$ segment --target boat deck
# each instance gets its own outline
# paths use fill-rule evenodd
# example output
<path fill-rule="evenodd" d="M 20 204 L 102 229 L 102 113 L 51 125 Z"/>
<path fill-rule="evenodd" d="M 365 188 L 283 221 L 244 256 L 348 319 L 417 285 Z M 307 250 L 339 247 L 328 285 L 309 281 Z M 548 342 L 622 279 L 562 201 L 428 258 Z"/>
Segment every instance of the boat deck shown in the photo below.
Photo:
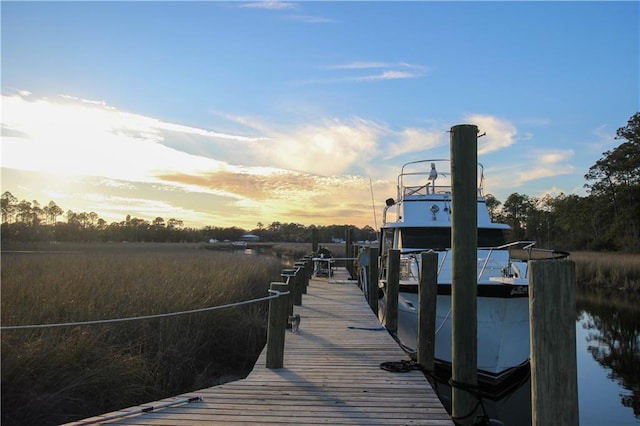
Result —
<path fill-rule="evenodd" d="M 287 332 L 285 342 L 284 369 L 269 369 L 265 367 L 266 347 L 251 373 L 244 379 L 188 393 L 180 396 L 87 419 L 72 424 L 146 425 L 281 424 L 312 425 L 316 424 L 405 425 L 454 425 L 423 373 L 415 370 L 404 373 L 387 372 L 379 367 L 382 362 L 405 360 L 409 359 L 394 340 L 380 325 L 354 281 L 348 280 L 346 270 L 339 268 L 331 278 L 312 278 L 301 306 L 295 306 L 295 312 L 302 317 L 298 333 Z M 127 417 L 108 418 L 128 413 Z M 188 398 L 197 399 L 187 403 Z"/>

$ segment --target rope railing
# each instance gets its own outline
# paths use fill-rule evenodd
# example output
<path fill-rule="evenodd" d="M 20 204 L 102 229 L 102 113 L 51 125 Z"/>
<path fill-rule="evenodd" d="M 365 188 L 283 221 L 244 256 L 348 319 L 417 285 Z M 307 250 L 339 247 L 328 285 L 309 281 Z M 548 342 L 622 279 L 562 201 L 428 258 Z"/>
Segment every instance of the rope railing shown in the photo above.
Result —
<path fill-rule="evenodd" d="M 196 309 L 168 313 L 140 316 L 120 318 L 97 320 L 77 322 L 54 323 L 48 324 L 19 325 L 11 326 L 4 326 L 0 327 L 1 331 L 9 330 L 28 329 L 47 328 L 73 326 L 91 325 L 122 322 L 176 316 L 217 310 L 235 307 L 265 301 L 289 294 L 289 291 L 285 292 L 269 290 L 270 296 L 222 305 Z"/>
<path fill-rule="evenodd" d="M 231 308 L 254 303 L 269 301 L 268 327 L 267 334 L 267 349 L 266 364 L 267 368 L 282 368 L 283 364 L 284 340 L 284 333 L 286 328 L 291 326 L 287 318 L 293 315 L 293 306 L 301 304 L 302 294 L 306 292 L 306 288 L 313 273 L 312 262 L 313 255 L 309 255 L 297 262 L 294 268 L 283 270 L 281 276 L 284 282 L 270 282 L 269 295 L 264 297 L 221 305 L 175 312 L 128 317 L 97 320 L 43 324 L 20 325 L 0 326 L 1 331 L 81 326 L 113 323 L 169 317 Z"/>

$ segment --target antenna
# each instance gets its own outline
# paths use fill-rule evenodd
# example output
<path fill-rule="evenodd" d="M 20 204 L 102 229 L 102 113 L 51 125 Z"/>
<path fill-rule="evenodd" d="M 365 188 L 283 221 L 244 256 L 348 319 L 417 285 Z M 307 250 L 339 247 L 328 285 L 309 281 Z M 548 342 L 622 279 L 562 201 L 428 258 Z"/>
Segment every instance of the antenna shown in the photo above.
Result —
<path fill-rule="evenodd" d="M 376 211 L 374 197 L 373 187 L 371 178 L 369 178 L 370 182 L 370 186 L 372 203 L 373 214 L 375 227 L 376 231 L 378 228 L 376 215 Z"/>

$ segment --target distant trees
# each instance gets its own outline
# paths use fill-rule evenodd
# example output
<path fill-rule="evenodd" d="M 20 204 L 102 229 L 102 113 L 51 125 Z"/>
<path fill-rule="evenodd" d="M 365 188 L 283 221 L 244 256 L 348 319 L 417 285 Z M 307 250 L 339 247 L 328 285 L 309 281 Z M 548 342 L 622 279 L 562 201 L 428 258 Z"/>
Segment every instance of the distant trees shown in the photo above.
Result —
<path fill-rule="evenodd" d="M 7 191 L 0 196 L 0 202 L 2 219 L 2 223 L 12 223 L 14 220 L 15 211 L 18 200 L 14 195 Z"/>
<path fill-rule="evenodd" d="M 123 221 L 109 224 L 94 212 L 74 212 L 69 209 L 66 213 L 52 200 L 43 209 L 38 202 L 21 201 L 8 191 L 1 195 L 2 217 L 2 230 L 1 235 L 3 241 L 58 241 L 91 242 L 123 241 L 132 242 L 203 242 L 211 239 L 236 241 L 249 232 L 259 236 L 262 241 L 287 242 L 311 242 L 311 228 L 301 224 L 275 222 L 266 226 L 260 222 L 255 229 L 249 231 L 238 227 L 206 227 L 201 229 L 185 228 L 182 220 L 174 218 L 165 219 L 160 216 L 151 221 L 127 215 Z M 345 238 L 347 228 L 352 228 L 356 239 L 375 241 L 377 232 L 369 226 L 362 229 L 348 225 L 316 226 L 320 230 L 321 242 L 329 242 L 334 238 Z M 65 220 L 58 220 L 62 216 Z"/>
<path fill-rule="evenodd" d="M 492 221 L 497 221 L 499 217 L 499 208 L 502 203 L 495 198 L 492 194 L 486 194 L 485 197 L 485 203 L 487 207 L 490 217 Z"/>

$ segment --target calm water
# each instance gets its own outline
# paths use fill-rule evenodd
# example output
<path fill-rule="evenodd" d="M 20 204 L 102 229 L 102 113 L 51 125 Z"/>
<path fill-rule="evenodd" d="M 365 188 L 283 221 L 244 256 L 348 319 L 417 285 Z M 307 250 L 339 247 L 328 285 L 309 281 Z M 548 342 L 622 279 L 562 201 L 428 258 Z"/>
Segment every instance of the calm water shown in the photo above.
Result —
<path fill-rule="evenodd" d="M 631 303 L 605 304 L 595 300 L 580 300 L 577 307 L 576 339 L 579 398 L 580 424 L 584 426 L 591 425 L 640 425 L 640 305 Z"/>
<path fill-rule="evenodd" d="M 611 305 L 595 299 L 580 298 L 577 308 L 576 321 L 576 340 L 580 426 L 611 426 L 640 425 L 640 305 L 630 303 Z M 493 419 L 498 419 L 505 425 L 531 425 L 530 380 L 528 380 L 506 397 L 498 401 L 486 400 L 484 404 L 487 414 Z M 450 388 L 443 384 L 438 384 L 438 391 L 446 407 L 449 403 Z"/>

